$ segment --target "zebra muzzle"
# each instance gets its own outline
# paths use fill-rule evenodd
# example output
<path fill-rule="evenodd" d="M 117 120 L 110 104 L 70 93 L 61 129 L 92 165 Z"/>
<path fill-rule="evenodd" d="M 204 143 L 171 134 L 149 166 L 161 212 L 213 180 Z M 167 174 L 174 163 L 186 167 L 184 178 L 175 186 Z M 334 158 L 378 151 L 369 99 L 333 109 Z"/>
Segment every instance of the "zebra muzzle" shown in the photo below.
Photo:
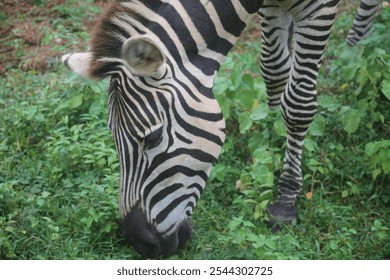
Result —
<path fill-rule="evenodd" d="M 169 257 L 178 249 L 184 249 L 187 242 L 191 237 L 193 226 L 192 222 L 188 220 L 184 220 L 179 226 L 177 230 L 168 236 L 164 236 L 151 226 L 147 221 L 144 212 L 139 208 L 134 208 L 121 222 L 121 228 L 127 242 L 144 258 L 156 259 L 162 257 Z"/>

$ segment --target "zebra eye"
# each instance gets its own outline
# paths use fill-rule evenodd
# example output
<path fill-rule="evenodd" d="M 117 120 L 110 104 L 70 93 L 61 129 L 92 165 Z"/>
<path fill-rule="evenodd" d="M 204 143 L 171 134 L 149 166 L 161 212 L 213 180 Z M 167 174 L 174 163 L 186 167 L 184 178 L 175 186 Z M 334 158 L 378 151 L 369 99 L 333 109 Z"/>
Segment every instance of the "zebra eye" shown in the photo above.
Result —
<path fill-rule="evenodd" d="M 145 148 L 150 149 L 152 149 L 158 146 L 162 141 L 163 136 L 162 138 L 163 127 L 161 127 L 144 138 L 144 142 L 145 144 Z"/>

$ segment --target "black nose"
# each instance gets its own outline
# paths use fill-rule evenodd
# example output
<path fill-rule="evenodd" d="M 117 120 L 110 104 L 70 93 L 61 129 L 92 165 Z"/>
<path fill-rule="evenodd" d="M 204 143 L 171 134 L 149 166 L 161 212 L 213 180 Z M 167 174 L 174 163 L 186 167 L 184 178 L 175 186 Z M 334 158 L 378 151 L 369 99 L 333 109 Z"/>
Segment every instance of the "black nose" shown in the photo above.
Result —
<path fill-rule="evenodd" d="M 127 241 L 142 257 L 155 259 L 161 257 L 169 257 L 178 249 L 183 249 L 191 236 L 193 225 L 189 220 L 182 221 L 177 231 L 167 236 L 163 236 L 153 228 L 147 221 L 144 213 L 138 208 L 134 208 L 121 222 L 121 227 Z"/>

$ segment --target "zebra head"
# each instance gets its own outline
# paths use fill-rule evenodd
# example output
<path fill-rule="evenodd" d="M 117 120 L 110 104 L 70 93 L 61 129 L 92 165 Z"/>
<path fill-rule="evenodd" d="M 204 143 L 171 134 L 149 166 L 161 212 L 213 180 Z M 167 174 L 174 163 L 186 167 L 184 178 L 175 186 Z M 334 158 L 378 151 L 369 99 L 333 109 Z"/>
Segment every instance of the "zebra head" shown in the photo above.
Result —
<path fill-rule="evenodd" d="M 219 155 L 225 136 L 224 132 L 225 124 L 219 105 L 212 95 L 212 86 L 214 75 L 206 75 L 198 70 L 178 61 L 164 46 L 158 37 L 145 35 L 134 35 L 127 39 L 118 37 L 114 43 L 120 44 L 119 52 L 110 50 L 110 54 L 104 53 L 108 47 L 94 45 L 92 40 L 92 51 L 88 53 L 76 53 L 63 56 L 62 62 L 77 74 L 90 78 L 110 77 L 108 123 L 115 142 L 120 162 L 120 185 L 119 202 L 122 230 L 127 240 L 143 257 L 169 256 L 178 248 L 184 247 L 192 232 L 191 214 L 204 188 L 213 163 Z M 188 68 L 199 75 L 190 74 Z"/>
<path fill-rule="evenodd" d="M 119 204 L 122 228 L 126 238 L 141 255 L 148 257 L 169 256 L 178 248 L 184 247 L 192 232 L 191 214 L 204 188 L 213 164 L 219 155 L 225 138 L 225 122 L 219 106 L 212 93 L 214 79 L 221 64 L 245 27 L 248 14 L 257 12 L 263 1 L 255 0 L 224 1 L 220 0 L 199 0 L 195 1 L 179 0 L 122 0 L 114 1 L 97 23 L 92 37 L 90 52 L 65 55 L 62 60 L 66 66 L 78 74 L 90 78 L 110 77 L 108 123 L 115 142 L 120 162 L 120 183 Z"/>

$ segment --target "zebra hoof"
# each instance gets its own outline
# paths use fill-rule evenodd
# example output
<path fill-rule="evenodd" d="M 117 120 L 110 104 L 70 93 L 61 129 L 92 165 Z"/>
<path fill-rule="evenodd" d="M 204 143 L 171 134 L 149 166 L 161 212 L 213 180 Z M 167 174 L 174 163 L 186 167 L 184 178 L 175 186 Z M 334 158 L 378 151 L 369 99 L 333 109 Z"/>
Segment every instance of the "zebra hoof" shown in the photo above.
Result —
<path fill-rule="evenodd" d="M 284 224 L 289 224 L 294 221 L 297 220 L 297 214 L 295 205 L 283 203 L 278 201 L 276 201 L 268 207 L 269 220 L 268 225 L 272 230 L 272 232 L 277 232 L 281 230 L 281 226 Z"/>

